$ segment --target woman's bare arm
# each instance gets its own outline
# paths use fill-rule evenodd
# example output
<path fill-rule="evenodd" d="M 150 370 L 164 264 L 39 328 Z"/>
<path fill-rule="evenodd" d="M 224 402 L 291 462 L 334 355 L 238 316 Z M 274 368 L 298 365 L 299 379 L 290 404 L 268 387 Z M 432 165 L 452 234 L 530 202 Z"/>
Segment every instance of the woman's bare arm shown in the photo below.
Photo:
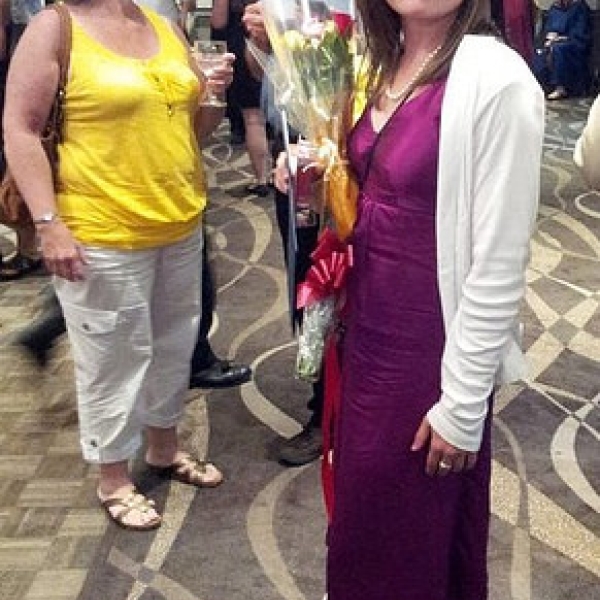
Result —
<path fill-rule="evenodd" d="M 7 161 L 23 196 L 33 216 L 56 211 L 56 206 L 50 165 L 41 143 L 41 137 L 57 90 L 59 77 L 59 65 L 58 61 L 60 28 L 59 17 L 54 11 L 43 11 L 32 20 L 23 34 L 11 60 L 6 87 L 4 122 L 4 136 Z"/>
<path fill-rule="evenodd" d="M 56 215 L 57 209 L 51 167 L 41 143 L 41 137 L 58 88 L 59 69 L 60 21 L 57 12 L 48 10 L 36 15 L 23 34 L 11 60 L 7 82 L 4 118 L 4 136 L 7 161 L 23 197 L 35 221 L 43 215 Z M 54 218 L 49 222 L 41 224 L 37 227 L 42 254 L 47 268 L 53 274 L 73 281 L 83 279 L 84 252 L 64 223 L 59 218 Z"/>

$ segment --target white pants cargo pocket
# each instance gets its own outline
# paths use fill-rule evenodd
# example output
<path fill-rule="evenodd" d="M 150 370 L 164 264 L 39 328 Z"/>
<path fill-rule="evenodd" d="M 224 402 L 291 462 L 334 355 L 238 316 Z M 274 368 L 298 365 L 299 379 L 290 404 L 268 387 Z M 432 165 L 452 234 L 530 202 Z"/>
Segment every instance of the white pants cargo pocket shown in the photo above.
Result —
<path fill-rule="evenodd" d="M 148 311 L 146 305 L 122 307 L 117 311 L 111 311 L 85 307 L 63 302 L 63 309 L 69 332 L 75 366 L 75 379 L 77 389 L 81 444 L 84 458 L 92 462 L 112 462 L 126 459 L 133 455 L 141 443 L 140 425 L 137 421 L 135 406 L 141 384 L 152 357 L 148 323 Z"/>

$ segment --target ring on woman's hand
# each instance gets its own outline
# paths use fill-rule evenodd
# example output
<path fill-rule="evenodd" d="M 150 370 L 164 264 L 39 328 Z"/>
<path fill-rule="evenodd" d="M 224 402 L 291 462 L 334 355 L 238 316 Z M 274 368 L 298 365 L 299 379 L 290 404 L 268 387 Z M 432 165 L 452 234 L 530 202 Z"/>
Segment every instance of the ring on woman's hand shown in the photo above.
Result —
<path fill-rule="evenodd" d="M 452 465 L 444 460 L 441 460 L 438 465 L 438 468 L 441 470 L 448 470 L 452 468 Z"/>

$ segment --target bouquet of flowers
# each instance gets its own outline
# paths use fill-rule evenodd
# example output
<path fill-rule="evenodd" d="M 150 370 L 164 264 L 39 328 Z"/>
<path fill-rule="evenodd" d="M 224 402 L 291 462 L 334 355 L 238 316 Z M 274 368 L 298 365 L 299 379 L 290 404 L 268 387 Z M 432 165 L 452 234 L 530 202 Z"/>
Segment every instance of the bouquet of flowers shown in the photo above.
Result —
<path fill-rule="evenodd" d="M 332 332 L 340 306 L 346 272 L 351 264 L 351 249 L 344 243 L 352 229 L 356 216 L 357 185 L 348 168 L 345 139 L 355 116 L 353 109 L 362 108 L 355 101 L 355 90 L 360 62 L 355 0 L 262 0 L 262 10 L 274 60 L 268 60 L 253 52 L 273 84 L 276 104 L 282 114 L 284 138 L 289 124 L 303 137 L 296 153 L 291 151 L 287 142 L 290 177 L 290 216 L 295 216 L 297 227 L 316 222 L 309 215 L 319 213 L 321 225 L 330 224 L 334 230 L 325 229 L 312 258 L 313 263 L 306 280 L 298 289 L 296 307 L 304 309 L 296 369 L 297 377 L 309 381 L 316 381 L 320 374 L 327 337 Z"/>
<path fill-rule="evenodd" d="M 336 323 L 344 309 L 344 290 L 347 273 L 352 266 L 352 246 L 344 242 L 354 226 L 358 188 L 348 168 L 345 139 L 356 114 L 364 105 L 364 97 L 357 98 L 355 90 L 363 76 L 357 27 L 355 0 L 262 0 L 265 24 L 275 59 L 265 71 L 275 86 L 275 99 L 284 119 L 284 140 L 288 124 L 298 131 L 316 152 L 316 159 L 308 150 L 305 165 L 300 154 L 293 155 L 286 139 L 290 177 L 290 215 L 295 215 L 294 198 L 305 196 L 316 170 L 323 173 L 322 185 L 311 186 L 315 197 L 313 204 L 321 215 L 320 224 L 331 223 L 334 228 L 322 230 L 317 247 L 311 256 L 312 263 L 305 280 L 298 286 L 296 306 L 304 310 L 302 329 L 299 341 L 295 374 L 301 379 L 314 382 L 319 378 L 322 366 L 326 362 L 322 477 L 327 509 L 330 514 L 333 499 L 332 450 L 340 386 Z"/>
<path fill-rule="evenodd" d="M 327 214 L 339 238 L 343 241 L 349 234 L 355 221 L 357 188 L 347 168 L 345 138 L 352 121 L 352 104 L 358 61 L 354 0 L 263 0 L 263 12 L 266 26 L 275 59 L 266 70 L 274 84 L 277 105 L 283 110 L 287 122 L 314 146 L 318 147 L 318 161 L 323 173 L 320 197 L 314 199 L 321 215 Z M 293 181 L 295 164 L 291 167 Z"/>

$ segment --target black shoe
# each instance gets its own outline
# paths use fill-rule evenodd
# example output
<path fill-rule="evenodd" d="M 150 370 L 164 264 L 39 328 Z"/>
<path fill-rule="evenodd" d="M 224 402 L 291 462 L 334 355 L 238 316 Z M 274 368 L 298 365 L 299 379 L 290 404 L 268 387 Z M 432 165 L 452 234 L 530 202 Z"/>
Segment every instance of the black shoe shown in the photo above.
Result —
<path fill-rule="evenodd" d="M 247 382 L 251 379 L 252 372 L 249 366 L 232 363 L 226 360 L 217 359 L 210 367 L 191 373 L 189 388 L 220 388 L 237 386 Z"/>
<path fill-rule="evenodd" d="M 261 197 L 266 197 L 270 193 L 270 189 L 268 184 L 260 184 L 256 183 L 258 184 L 253 184 L 247 185 L 245 189 L 247 193 L 255 195 Z"/>
<path fill-rule="evenodd" d="M 53 344 L 39 343 L 34 340 L 33 337 L 26 335 L 20 335 L 13 341 L 14 345 L 20 348 L 40 367 L 45 367 L 48 362 L 48 354 Z"/>
<path fill-rule="evenodd" d="M 300 433 L 282 443 L 279 449 L 279 453 L 278 458 L 280 463 L 289 466 L 300 466 L 312 462 L 321 456 L 323 447 L 322 432 L 321 428 L 309 422 Z"/>
<path fill-rule="evenodd" d="M 53 292 L 51 290 L 49 295 L 47 294 L 45 299 L 43 312 L 33 321 L 26 327 L 19 332 L 13 342 L 14 345 L 20 348 L 41 367 L 46 366 L 49 358 L 49 353 L 54 346 L 56 340 L 61 336 L 66 333 L 66 325 L 61 306 Z"/>

